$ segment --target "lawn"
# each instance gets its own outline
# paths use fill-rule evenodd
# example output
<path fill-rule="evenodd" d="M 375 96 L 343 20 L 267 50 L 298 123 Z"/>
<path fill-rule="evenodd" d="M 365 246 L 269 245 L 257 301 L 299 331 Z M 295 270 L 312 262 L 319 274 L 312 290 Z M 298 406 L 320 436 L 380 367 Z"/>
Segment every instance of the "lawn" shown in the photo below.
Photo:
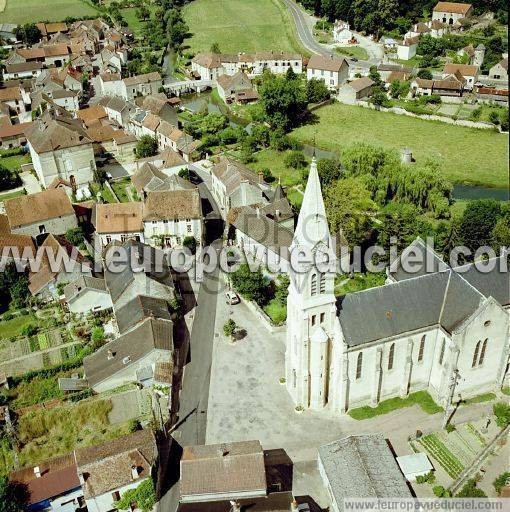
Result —
<path fill-rule="evenodd" d="M 8 191 L 6 192 L 0 193 L 0 201 L 5 201 L 25 194 L 25 190 L 24 189 L 20 189 L 13 192 Z"/>
<path fill-rule="evenodd" d="M 287 314 L 287 310 L 286 305 L 282 305 L 278 300 L 272 299 L 263 309 L 266 314 L 270 317 L 271 321 L 274 325 L 281 325 L 285 322 Z"/>
<path fill-rule="evenodd" d="M 21 23 L 45 21 L 60 21 L 67 17 L 77 17 L 95 15 L 98 11 L 89 3 L 83 0 L 6 0 L 6 6 L 4 11 L 0 13 L 0 23 Z"/>
<path fill-rule="evenodd" d="M 365 406 L 349 410 L 348 413 L 353 419 L 359 420 L 368 419 L 373 417 L 391 412 L 398 409 L 415 405 L 419 405 L 427 414 L 434 414 L 443 411 L 443 409 L 435 403 L 427 391 L 421 391 L 409 394 L 406 398 L 397 397 L 382 401 L 375 407 Z"/>
<path fill-rule="evenodd" d="M 375 287 L 384 285 L 386 278 L 385 272 L 376 274 L 374 273 L 368 273 L 364 274 L 360 273 L 356 273 L 352 278 L 349 278 L 344 275 L 340 275 L 337 277 L 338 283 L 336 283 L 334 291 L 336 296 L 342 296 L 347 294 L 364 290 Z"/>
<path fill-rule="evenodd" d="M 18 155 L 3 157 L 0 158 L 0 165 L 6 168 L 11 171 L 18 171 L 21 165 L 26 164 L 31 162 L 31 158 L 29 154 L 24 155 Z"/>
<path fill-rule="evenodd" d="M 137 38 L 141 36 L 141 31 L 143 27 L 144 23 L 139 20 L 136 15 L 137 8 L 132 7 L 130 8 L 121 9 L 121 13 L 123 17 L 126 21 L 129 27 Z M 146 4 L 152 14 L 156 9 L 156 5 Z"/>
<path fill-rule="evenodd" d="M 356 58 L 359 60 L 368 60 L 368 55 L 367 51 L 363 48 L 358 46 L 348 46 L 350 47 L 335 46 L 335 51 L 340 54 Z"/>
<path fill-rule="evenodd" d="M 114 191 L 120 202 L 128 202 L 132 200 L 129 196 L 127 192 L 127 188 L 131 186 L 131 178 L 123 178 L 120 180 L 111 182 L 111 185 Z"/>
<path fill-rule="evenodd" d="M 30 324 L 36 324 L 37 322 L 35 315 L 20 315 L 10 320 L 0 321 L 0 339 L 8 339 L 20 335 L 23 328 Z"/>
<path fill-rule="evenodd" d="M 290 51 L 298 52 L 303 51 L 300 47 L 295 31 L 295 27 L 289 13 L 283 5 L 281 0 L 195 0 L 184 7 L 183 14 L 193 36 L 184 42 L 194 53 L 208 51 L 213 43 L 218 43 L 221 51 L 225 53 L 252 52 L 265 50 Z"/>
<path fill-rule="evenodd" d="M 438 121 L 430 121 L 338 103 L 334 103 L 317 110 L 318 123 L 302 126 L 293 132 L 294 136 L 304 143 L 313 144 L 315 133 L 317 146 L 323 149 L 337 151 L 356 142 L 363 142 L 397 150 L 409 146 L 418 163 L 424 163 L 428 157 L 439 161 L 442 173 L 453 182 L 498 187 L 508 187 L 508 175 L 507 156 L 508 135 L 500 134 L 492 131 L 448 125 Z"/>

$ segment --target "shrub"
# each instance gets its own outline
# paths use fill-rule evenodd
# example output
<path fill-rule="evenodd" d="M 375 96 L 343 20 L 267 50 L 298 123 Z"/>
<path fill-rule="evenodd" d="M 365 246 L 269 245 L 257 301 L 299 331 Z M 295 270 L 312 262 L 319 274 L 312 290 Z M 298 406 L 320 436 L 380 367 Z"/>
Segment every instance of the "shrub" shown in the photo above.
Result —
<path fill-rule="evenodd" d="M 131 510 L 132 503 L 136 502 L 137 506 L 144 512 L 148 512 L 151 511 L 156 503 L 156 494 L 152 477 L 142 482 L 139 486 L 134 489 L 130 489 L 124 493 L 120 501 L 115 502 L 115 507 L 122 510 Z"/>
<path fill-rule="evenodd" d="M 197 246 L 197 244 L 196 239 L 192 236 L 186 236 L 183 241 L 183 247 L 187 248 L 191 253 L 191 254 L 195 254 Z"/>
<path fill-rule="evenodd" d="M 493 412 L 496 417 L 496 423 L 499 428 L 504 428 L 510 424 L 510 404 L 504 403 L 505 402 L 500 402 L 493 405 Z"/>
<path fill-rule="evenodd" d="M 4 314 L 2 318 L 3 321 L 8 321 L 13 319 L 14 317 L 14 315 L 12 313 L 8 312 Z"/>
<path fill-rule="evenodd" d="M 21 333 L 24 336 L 32 336 L 36 334 L 39 330 L 38 326 L 34 324 L 28 324 L 22 328 Z"/>
<path fill-rule="evenodd" d="M 461 498 L 478 497 L 486 497 L 486 493 L 477 487 L 476 479 L 469 479 L 456 496 Z"/>
<path fill-rule="evenodd" d="M 157 154 L 158 146 L 156 138 L 148 135 L 143 135 L 139 140 L 136 146 L 135 151 L 137 158 L 143 158 L 152 156 Z"/>
<path fill-rule="evenodd" d="M 230 319 L 224 324 L 223 329 L 224 334 L 228 337 L 232 337 L 235 332 L 237 328 L 237 325 L 233 319 Z"/>
<path fill-rule="evenodd" d="M 304 154 L 300 151 L 292 151 L 286 155 L 285 155 L 284 159 L 284 163 L 286 167 L 296 169 L 301 169 L 305 167 L 307 163 Z"/>
<path fill-rule="evenodd" d="M 454 424 L 448 423 L 445 428 L 446 432 L 449 433 L 450 433 L 456 430 L 456 426 Z"/>
<path fill-rule="evenodd" d="M 510 471 L 509 473 L 508 471 L 501 474 L 494 480 L 493 485 L 494 488 L 498 494 L 500 494 L 503 487 L 509 482 L 510 482 Z"/>
<path fill-rule="evenodd" d="M 435 496 L 440 497 L 451 497 L 451 493 L 441 485 L 438 485 L 433 487 L 433 492 Z"/>
<path fill-rule="evenodd" d="M 497 125 L 500 123 L 500 118 L 498 112 L 494 111 L 491 111 L 488 116 L 489 123 L 490 122 L 494 124 Z"/>

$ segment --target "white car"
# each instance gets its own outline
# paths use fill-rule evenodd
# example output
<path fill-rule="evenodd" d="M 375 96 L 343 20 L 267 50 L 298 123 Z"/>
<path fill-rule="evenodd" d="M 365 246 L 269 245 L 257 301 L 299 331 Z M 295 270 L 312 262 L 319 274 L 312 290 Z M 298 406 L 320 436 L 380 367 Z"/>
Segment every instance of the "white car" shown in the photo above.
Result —
<path fill-rule="evenodd" d="M 226 294 L 226 303 L 230 305 L 234 305 L 239 303 L 240 301 L 239 297 L 235 292 L 231 291 L 227 291 Z"/>

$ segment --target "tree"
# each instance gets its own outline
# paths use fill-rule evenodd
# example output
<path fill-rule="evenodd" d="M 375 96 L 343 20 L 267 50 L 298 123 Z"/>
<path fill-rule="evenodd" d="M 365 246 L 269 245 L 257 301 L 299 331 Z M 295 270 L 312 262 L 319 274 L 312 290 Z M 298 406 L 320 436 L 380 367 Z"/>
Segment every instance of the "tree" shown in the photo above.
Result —
<path fill-rule="evenodd" d="M 463 214 L 460 227 L 463 244 L 474 253 L 479 247 L 491 245 L 492 241 L 492 232 L 501 214 L 501 207 L 498 201 L 490 199 L 479 199 L 481 200 L 470 201 L 467 206 Z"/>
<path fill-rule="evenodd" d="M 4 270 L 0 274 L 0 312 L 7 310 L 10 304 L 15 308 L 19 308 L 26 305 L 30 294 L 28 287 L 28 278 L 26 272 L 18 272 L 14 261 L 10 261 L 5 266 Z"/>
<path fill-rule="evenodd" d="M 461 498 L 478 497 L 478 498 L 482 497 L 486 497 L 486 495 L 482 490 L 478 488 L 475 479 L 469 479 L 456 496 L 456 497 Z"/>
<path fill-rule="evenodd" d="M 180 169 L 178 172 L 178 176 L 188 181 L 190 181 L 191 176 L 190 171 L 188 167 L 187 167 Z"/>
<path fill-rule="evenodd" d="M 510 424 L 510 404 L 503 402 L 499 402 L 493 405 L 493 412 L 496 417 L 496 423 L 499 428 L 504 428 Z"/>
<path fill-rule="evenodd" d="M 29 495 L 27 488 L 24 484 L 16 482 L 10 482 L 7 476 L 0 476 L 0 512 L 22 512 L 28 501 Z"/>
<path fill-rule="evenodd" d="M 237 328 L 237 324 L 236 323 L 233 319 L 229 319 L 224 325 L 223 327 L 223 331 L 225 335 L 226 336 L 232 338 Z"/>
<path fill-rule="evenodd" d="M 370 229 L 370 218 L 377 210 L 376 204 L 372 201 L 370 192 L 359 178 L 347 178 L 335 181 L 330 186 L 325 189 L 325 204 L 331 232 L 334 234 L 343 234 L 351 246 L 358 244 L 365 239 L 367 233 Z"/>
<path fill-rule="evenodd" d="M 496 252 L 500 251 L 502 247 L 510 247 L 510 208 L 502 217 L 498 219 L 491 233 L 492 237 L 492 246 Z"/>
<path fill-rule="evenodd" d="M 510 482 L 510 471 L 509 473 L 508 471 L 501 474 L 494 480 L 493 485 L 494 488 L 498 494 L 498 496 L 501 492 L 502 488 Z"/>
<path fill-rule="evenodd" d="M 149 18 L 150 16 L 150 11 L 146 4 L 142 3 L 140 6 L 135 12 L 136 17 L 141 21 L 143 21 Z"/>
<path fill-rule="evenodd" d="M 92 346 L 94 350 L 96 350 L 102 346 L 105 340 L 105 333 L 103 327 L 99 326 L 92 328 L 91 338 Z"/>
<path fill-rule="evenodd" d="M 417 74 L 418 78 L 429 80 L 433 80 L 433 76 L 431 70 L 426 68 L 422 68 L 424 69 L 420 69 Z"/>
<path fill-rule="evenodd" d="M 341 165 L 339 161 L 333 157 L 329 159 L 320 159 L 317 163 L 317 167 L 322 187 L 326 187 L 341 177 Z"/>
<path fill-rule="evenodd" d="M 195 254 L 197 245 L 197 242 L 194 236 L 186 236 L 183 240 L 183 247 L 188 249 L 191 253 L 191 254 Z"/>
<path fill-rule="evenodd" d="M 158 151 L 158 146 L 157 139 L 149 135 L 143 135 L 139 140 L 136 146 L 135 151 L 137 158 L 144 158 L 156 155 Z"/>
<path fill-rule="evenodd" d="M 382 87 L 374 87 L 372 90 L 372 94 L 370 100 L 372 103 L 378 107 L 385 106 L 390 106 L 390 104 L 388 100 L 387 94 Z"/>
<path fill-rule="evenodd" d="M 371 66 L 369 70 L 369 78 L 373 81 L 375 86 L 381 86 L 382 82 L 380 74 L 378 71 L 376 66 Z"/>
<path fill-rule="evenodd" d="M 84 242 L 84 235 L 83 230 L 80 226 L 76 228 L 72 228 L 67 231 L 65 235 L 66 240 L 70 243 L 76 246 L 78 246 Z"/>
<path fill-rule="evenodd" d="M 284 159 L 284 163 L 286 167 L 296 169 L 300 169 L 306 167 L 307 162 L 303 152 L 299 151 L 292 151 L 286 155 L 285 155 Z"/>
<path fill-rule="evenodd" d="M 290 284 L 290 280 L 288 274 L 283 274 L 279 276 L 275 291 L 275 298 L 281 305 L 285 305 L 287 301 L 288 293 L 288 289 Z"/>
<path fill-rule="evenodd" d="M 33 23 L 26 23 L 28 24 L 20 25 L 15 28 L 13 32 L 17 39 L 21 40 L 28 45 L 32 45 L 40 41 L 42 34 L 38 27 Z"/>
<path fill-rule="evenodd" d="M 404 97 L 404 98 L 408 95 L 410 87 L 410 83 L 406 81 L 402 82 L 399 80 L 395 80 L 391 83 L 390 90 L 390 94 L 392 98 L 399 98 Z"/>
<path fill-rule="evenodd" d="M 252 272 L 250 268 L 247 264 L 242 264 L 238 270 L 231 274 L 231 279 L 232 285 L 236 291 L 248 300 L 254 300 L 257 304 L 262 305 L 267 301 L 267 282 L 260 268 Z"/>
<path fill-rule="evenodd" d="M 150 512 L 156 503 L 156 494 L 152 478 L 148 478 L 134 489 L 130 489 L 125 492 L 120 500 L 115 502 L 115 507 L 121 510 L 131 510 L 132 503 L 136 502 L 138 508 L 142 510 L 142 512 Z"/>
<path fill-rule="evenodd" d="M 308 103 L 319 103 L 324 101 L 330 98 L 330 92 L 323 80 L 315 78 L 309 79 L 306 84 L 306 98 Z"/>
<path fill-rule="evenodd" d="M 211 53 L 216 54 L 221 54 L 221 50 L 218 42 L 214 42 L 211 44 L 210 51 Z"/>
<path fill-rule="evenodd" d="M 286 132 L 297 125 L 302 118 L 306 110 L 306 97 L 305 92 L 299 80 L 288 80 L 284 77 L 266 73 L 263 78 L 258 90 L 261 103 L 263 107 L 266 119 L 273 128 L 280 128 Z"/>
<path fill-rule="evenodd" d="M 9 189 L 21 186 L 22 181 L 18 174 L 12 172 L 8 169 L 1 165 L 0 166 L 0 191 L 9 190 Z"/>

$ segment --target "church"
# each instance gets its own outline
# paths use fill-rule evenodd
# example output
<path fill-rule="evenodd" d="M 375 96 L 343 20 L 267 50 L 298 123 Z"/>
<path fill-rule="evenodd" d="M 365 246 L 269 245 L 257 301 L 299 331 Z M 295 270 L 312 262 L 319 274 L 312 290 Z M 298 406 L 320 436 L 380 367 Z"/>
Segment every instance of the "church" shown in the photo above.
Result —
<path fill-rule="evenodd" d="M 422 390 L 427 391 L 437 403 L 445 408 L 458 401 L 487 392 L 495 391 L 508 384 L 510 344 L 510 274 L 498 264 L 492 272 L 482 273 L 473 265 L 452 269 L 433 252 L 434 269 L 427 272 L 423 269 L 413 274 L 406 273 L 401 262 L 409 255 L 409 249 L 421 252 L 432 251 L 418 238 L 400 257 L 395 268 L 387 271 L 388 277 L 385 285 L 337 298 L 334 293 L 334 273 L 320 273 L 315 264 L 303 271 L 289 270 L 290 283 L 287 303 L 286 370 L 286 386 L 296 406 L 319 410 L 327 407 L 342 414 L 353 408 L 365 405 L 376 406 L 380 401 L 394 397 L 405 397 L 410 393 Z M 313 253 L 328 252 L 332 245 L 316 163 L 313 159 L 291 248 L 305 247 Z M 499 263 L 508 264 L 508 252 L 497 258 Z"/>

